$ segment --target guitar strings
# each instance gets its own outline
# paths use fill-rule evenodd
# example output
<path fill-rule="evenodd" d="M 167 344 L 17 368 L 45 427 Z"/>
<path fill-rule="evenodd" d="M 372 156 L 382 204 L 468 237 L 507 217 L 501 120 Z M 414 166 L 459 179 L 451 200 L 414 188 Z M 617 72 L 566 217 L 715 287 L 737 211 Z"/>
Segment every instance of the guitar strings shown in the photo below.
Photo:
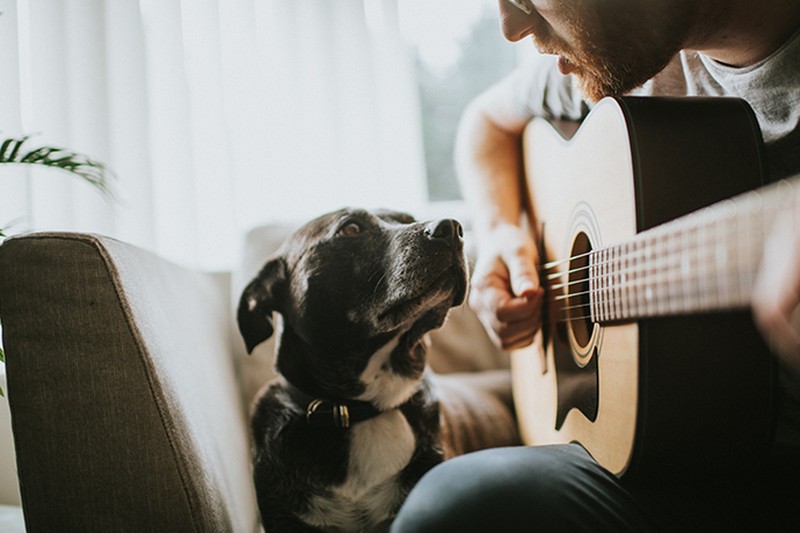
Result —
<path fill-rule="evenodd" d="M 602 266 L 611 265 L 614 269 L 613 273 L 606 272 L 566 282 L 549 285 L 548 289 L 559 291 L 582 284 L 591 284 L 591 281 L 604 280 L 605 284 L 588 290 L 558 295 L 552 299 L 557 302 L 565 301 L 595 294 L 607 293 L 610 297 L 603 299 L 606 309 L 622 303 L 626 304 L 632 301 L 629 292 L 652 284 L 659 285 L 669 284 L 679 271 L 686 268 L 680 257 L 686 250 L 673 250 L 642 270 L 635 260 L 641 258 L 641 249 L 635 249 L 632 254 L 611 256 L 607 260 L 576 268 L 563 272 L 555 272 L 549 275 L 548 279 L 552 280 L 571 274 L 584 272 L 592 268 L 601 269 Z M 683 276 L 683 287 L 687 284 L 700 288 L 705 277 L 701 274 L 708 270 L 707 265 L 719 266 L 719 259 L 712 253 L 704 256 L 696 255 L 695 261 L 690 263 L 690 268 L 694 275 L 687 277 Z M 747 279 L 749 285 L 755 277 L 754 261 L 751 261 L 750 268 L 741 268 L 739 272 L 727 272 L 725 276 L 717 276 L 717 285 L 712 285 L 718 293 L 719 279 L 723 280 L 726 287 L 741 287 L 743 279 Z M 591 315 L 574 316 L 574 310 L 591 310 L 592 303 L 581 304 L 560 306 L 561 313 L 568 316 L 558 322 L 592 319 Z M 690 297 L 684 292 L 665 289 L 667 300 L 685 300 Z M 574 256 L 580 259 L 590 254 L 601 255 L 600 250 Z M 737 256 L 757 257 L 758 254 L 742 254 L 742 247 Z M 556 263 L 562 265 L 571 259 L 548 263 L 548 267 Z M 746 246 L 752 251 L 756 244 L 751 240 Z M 705 249 L 703 245 L 694 248 Z M 611 248 L 602 251 L 610 251 Z"/>
<path fill-rule="evenodd" d="M 589 256 L 596 257 L 604 253 L 608 255 L 608 259 L 585 266 L 570 270 L 565 272 L 568 274 L 585 270 L 593 266 L 597 267 L 617 264 L 622 261 L 634 261 L 638 259 L 647 259 L 648 252 L 652 257 L 652 247 L 663 245 L 670 250 L 662 258 L 672 257 L 676 254 L 682 254 L 688 251 L 707 250 L 710 244 L 717 244 L 718 227 L 708 228 L 691 228 L 672 238 L 664 235 L 641 233 L 642 238 L 638 238 L 627 244 L 606 247 L 598 250 L 593 250 L 555 261 L 548 262 L 538 268 L 538 274 L 546 274 L 551 278 L 560 276 L 564 273 L 556 269 L 562 265 Z M 758 237 L 762 239 L 765 237 L 764 228 L 755 229 L 749 223 L 745 233 L 759 233 Z M 684 241 L 693 237 L 688 233 L 693 233 L 704 238 L 704 242 L 695 241 L 688 246 L 677 240 Z M 729 233 L 728 237 L 742 238 L 742 232 L 734 232 L 730 230 L 724 230 Z M 752 241 L 748 241 L 748 245 L 753 245 Z M 647 242 L 648 237 L 651 242 Z"/>
<path fill-rule="evenodd" d="M 751 289 L 761 253 L 753 254 L 753 247 L 760 253 L 767 229 L 775 219 L 765 217 L 765 203 L 778 212 L 790 210 L 796 219 L 800 214 L 800 204 L 792 198 L 798 181 L 765 198 L 762 193 L 748 193 L 749 198 L 758 200 L 754 209 L 730 201 L 690 214 L 686 219 L 671 222 L 639 234 L 630 243 L 593 250 L 555 261 L 544 263 L 537 271 L 548 281 L 583 273 L 593 268 L 600 273 L 547 286 L 547 291 L 562 291 L 578 285 L 599 281 L 606 283 L 577 293 L 559 294 L 553 301 L 570 303 L 570 299 L 582 298 L 603 293 L 611 295 L 602 302 L 603 310 L 618 309 L 619 304 L 631 302 L 630 292 L 652 283 L 669 286 L 674 277 L 682 275 L 684 288 L 687 282 L 697 288 L 697 295 L 711 287 L 716 291 L 715 298 L 719 300 L 719 284 L 722 279 L 726 287 L 734 286 L 741 289 L 743 282 L 747 290 Z M 595 320 L 591 312 L 592 302 L 560 306 L 562 317 L 556 321 L 561 323 L 582 320 Z M 709 265 L 713 267 L 727 266 L 732 255 L 741 267 L 741 257 L 749 257 L 749 264 L 735 272 L 727 271 L 712 282 L 703 283 L 707 277 L 702 275 Z M 662 245 L 668 252 L 643 267 L 638 261 L 652 258 L 653 248 Z M 560 266 L 588 257 L 587 264 L 561 272 Z M 686 299 L 687 293 L 666 288 L 666 298 Z M 734 242 L 733 255 L 727 246 L 720 250 L 720 237 L 725 242 Z M 695 223 L 675 232 L 675 224 Z M 543 324 L 549 324 L 550 313 L 545 313 Z M 738 217 L 743 206 L 747 220 Z M 687 263 L 685 258 L 687 251 L 691 255 Z M 687 269 L 693 275 L 686 277 Z M 585 311 L 578 317 L 576 311 Z"/>
<path fill-rule="evenodd" d="M 653 256 L 652 247 L 664 244 L 668 252 L 651 262 L 650 270 L 656 270 L 667 262 L 667 269 L 675 264 L 670 262 L 690 252 L 694 252 L 694 258 L 705 260 L 709 257 L 701 257 L 700 250 L 712 254 L 720 252 L 711 246 L 717 244 L 717 228 L 702 228 L 692 227 L 676 238 L 670 239 L 662 235 L 639 234 L 644 237 L 625 245 L 612 246 L 579 254 L 563 259 L 546 263 L 537 270 L 541 274 L 546 274 L 545 278 L 549 280 L 585 271 L 591 268 L 602 269 L 608 266 L 615 267 L 614 274 L 631 272 L 631 269 L 639 269 L 638 260 L 646 260 Z M 589 256 L 596 258 L 604 254 L 608 257 L 602 261 L 595 261 L 586 265 L 568 270 L 564 272 L 556 269 L 562 265 Z M 763 223 L 755 230 L 752 224 L 747 224 L 745 234 L 758 233 L 759 241 L 764 239 Z M 687 247 L 685 241 L 692 238 L 690 232 L 700 236 L 704 241 L 695 240 Z M 746 254 L 749 255 L 754 244 L 753 240 L 748 237 Z M 742 255 L 741 246 L 734 248 L 736 257 Z M 741 241 L 744 232 L 736 232 L 737 241 Z M 723 253 L 726 257 L 730 255 L 726 249 Z M 677 264 L 682 266 L 683 262 L 678 259 Z M 650 238 L 652 242 L 646 242 L 644 238 Z M 623 263 L 627 263 L 625 268 L 621 270 Z M 574 283 L 585 282 L 585 278 Z"/>
<path fill-rule="evenodd" d="M 629 295 L 628 290 L 641 288 L 644 284 L 627 283 L 611 285 L 604 288 L 559 295 L 552 299 L 557 302 L 567 302 L 587 296 L 607 293 L 608 297 L 603 300 L 604 308 L 626 307 L 630 304 L 635 307 L 644 307 L 651 305 L 661 307 L 671 307 L 674 302 L 695 302 L 707 298 L 713 292 L 715 299 L 720 300 L 720 281 L 708 285 L 714 289 L 708 289 L 705 293 L 697 292 L 694 296 L 690 296 L 684 291 L 663 288 L 665 281 L 662 285 L 662 289 L 657 288 L 655 292 L 661 291 L 660 305 L 654 304 L 643 304 Z M 748 288 L 757 273 L 755 269 L 748 270 L 736 273 L 731 273 L 718 279 L 723 280 L 722 285 L 729 288 L 733 287 L 741 291 L 742 279 L 749 279 Z M 580 303 L 572 305 L 562 305 L 558 307 L 562 314 L 569 315 L 564 321 L 592 318 L 591 315 L 574 316 L 573 311 L 578 310 L 590 310 L 593 303 Z M 686 279 L 690 284 L 699 287 L 705 278 L 701 275 Z M 731 294 L 728 300 L 735 300 L 740 294 Z"/>
<path fill-rule="evenodd" d="M 588 271 L 593 268 L 600 271 L 606 266 L 610 266 L 614 269 L 568 281 L 547 285 L 553 289 L 563 289 L 591 281 L 604 280 L 609 280 L 616 284 L 630 284 L 629 275 L 636 281 L 657 277 L 666 274 L 672 274 L 678 271 L 689 269 L 693 271 L 701 270 L 708 265 L 719 265 L 720 261 L 713 254 L 702 257 L 698 255 L 688 262 L 681 260 L 684 252 L 678 252 L 663 256 L 659 259 L 644 266 L 635 263 L 639 256 L 628 257 L 622 256 L 565 271 L 558 271 L 550 274 L 545 278 L 549 281 Z M 623 277 L 625 278 L 621 280 L 613 279 Z M 753 245 L 747 247 L 753 249 Z M 744 255 L 739 252 L 738 256 Z M 626 261 L 627 265 L 623 266 Z"/>
<path fill-rule="evenodd" d="M 767 215 L 791 210 L 798 217 L 800 194 L 794 199 L 800 180 L 792 182 L 779 182 L 770 187 L 770 191 L 751 191 L 733 200 L 727 200 L 691 213 L 682 218 L 668 222 L 638 234 L 629 243 L 586 252 L 558 260 L 547 262 L 538 269 L 541 274 L 555 269 L 566 263 L 600 252 L 618 250 L 655 245 L 684 245 L 686 240 L 698 236 L 712 242 L 722 233 L 731 240 L 741 236 L 743 231 L 754 233 L 754 225 L 762 238 L 769 221 Z"/>
<path fill-rule="evenodd" d="M 561 292 L 566 289 L 582 285 L 591 285 L 591 281 L 606 280 L 605 284 L 584 290 L 559 294 L 552 299 L 556 302 L 605 293 L 610 296 L 603 300 L 609 305 L 631 301 L 630 289 L 637 290 L 653 286 L 657 291 L 679 278 L 683 287 L 689 286 L 700 288 L 708 277 L 702 274 L 709 269 L 705 265 L 717 265 L 717 261 L 712 259 L 703 263 L 698 262 L 694 264 L 693 274 L 688 276 L 675 273 L 679 268 L 669 268 L 656 271 L 634 272 L 641 275 L 621 278 L 636 268 L 621 269 L 613 275 L 598 275 L 568 282 L 549 285 L 548 289 L 552 292 Z M 714 282 L 706 283 L 707 287 L 714 287 L 719 293 L 719 287 L 732 287 L 741 288 L 745 279 L 749 286 L 755 278 L 757 262 L 753 260 L 750 265 L 744 266 L 736 271 L 727 271 L 722 275 L 716 277 Z M 667 297 L 676 296 L 683 299 L 688 297 L 686 290 L 677 291 L 666 289 Z M 564 306 L 566 310 L 577 306 Z M 590 307 L 590 304 L 583 304 L 583 307 Z"/>

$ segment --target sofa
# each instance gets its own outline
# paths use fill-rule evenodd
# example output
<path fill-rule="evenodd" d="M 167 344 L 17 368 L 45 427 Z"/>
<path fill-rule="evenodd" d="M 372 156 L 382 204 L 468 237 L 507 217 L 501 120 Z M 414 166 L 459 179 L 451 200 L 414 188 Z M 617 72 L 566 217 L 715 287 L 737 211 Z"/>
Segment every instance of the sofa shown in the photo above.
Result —
<path fill-rule="evenodd" d="M 250 357 L 246 355 L 233 318 L 240 291 L 293 225 L 256 227 L 244 240 L 239 266 L 226 274 L 184 269 L 140 248 L 108 237 L 81 233 L 37 233 L 9 238 L 0 247 L 0 315 L 6 359 L 7 387 L 23 511 L 27 531 L 171 531 L 255 532 L 261 529 L 250 469 L 249 405 L 259 389 L 272 375 L 272 341 L 261 344 Z M 464 306 L 453 310 L 444 328 L 432 334 L 431 366 L 441 372 L 485 369 L 509 364 L 506 355 L 494 349 L 472 313 Z"/>

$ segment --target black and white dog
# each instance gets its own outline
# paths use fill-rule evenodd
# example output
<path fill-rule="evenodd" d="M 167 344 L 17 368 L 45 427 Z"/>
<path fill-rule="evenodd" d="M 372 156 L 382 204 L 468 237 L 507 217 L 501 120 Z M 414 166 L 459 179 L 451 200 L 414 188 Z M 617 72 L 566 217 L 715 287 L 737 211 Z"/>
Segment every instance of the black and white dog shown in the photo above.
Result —
<path fill-rule="evenodd" d="M 278 312 L 277 378 L 264 387 L 253 405 L 252 426 L 255 447 L 254 477 L 263 524 L 267 531 L 328 530 L 361 531 L 383 527 L 392 519 L 411 488 L 426 471 L 447 458 L 475 449 L 518 443 L 507 372 L 473 376 L 438 376 L 426 369 L 425 333 L 442 325 L 450 308 L 464 302 L 468 279 L 460 223 L 450 219 L 418 224 L 407 214 L 344 209 L 316 218 L 293 234 L 243 291 L 238 311 L 239 327 L 249 352 L 273 334 L 273 312 Z"/>

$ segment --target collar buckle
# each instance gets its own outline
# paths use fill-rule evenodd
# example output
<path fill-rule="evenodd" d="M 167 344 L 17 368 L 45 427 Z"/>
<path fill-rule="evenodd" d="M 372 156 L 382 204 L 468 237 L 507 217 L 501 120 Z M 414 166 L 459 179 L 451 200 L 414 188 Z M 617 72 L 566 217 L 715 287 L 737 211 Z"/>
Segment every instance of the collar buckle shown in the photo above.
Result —
<path fill-rule="evenodd" d="M 348 405 L 334 402 L 330 400 L 316 398 L 312 400 L 308 405 L 306 409 L 306 421 L 309 426 L 314 427 L 334 427 L 346 429 L 350 427 L 350 411 Z"/>

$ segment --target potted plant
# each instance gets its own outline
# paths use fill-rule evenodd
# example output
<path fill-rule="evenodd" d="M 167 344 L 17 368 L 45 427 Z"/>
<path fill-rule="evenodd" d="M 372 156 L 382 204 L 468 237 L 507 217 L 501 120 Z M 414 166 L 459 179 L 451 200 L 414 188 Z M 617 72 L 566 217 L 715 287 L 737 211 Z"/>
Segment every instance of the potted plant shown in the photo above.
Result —
<path fill-rule="evenodd" d="M 38 165 L 56 169 L 80 178 L 96 188 L 106 196 L 111 196 L 109 181 L 112 174 L 104 164 L 85 155 L 64 148 L 49 146 L 45 146 L 29 149 L 25 146 L 31 136 L 26 136 L 5 139 L 0 146 L 0 169 L 4 165 Z M 0 243 L 6 236 L 7 228 L 0 225 Z M 0 365 L 5 364 L 5 355 L 0 345 Z M 0 396 L 4 396 L 4 391 L 0 387 Z"/>

